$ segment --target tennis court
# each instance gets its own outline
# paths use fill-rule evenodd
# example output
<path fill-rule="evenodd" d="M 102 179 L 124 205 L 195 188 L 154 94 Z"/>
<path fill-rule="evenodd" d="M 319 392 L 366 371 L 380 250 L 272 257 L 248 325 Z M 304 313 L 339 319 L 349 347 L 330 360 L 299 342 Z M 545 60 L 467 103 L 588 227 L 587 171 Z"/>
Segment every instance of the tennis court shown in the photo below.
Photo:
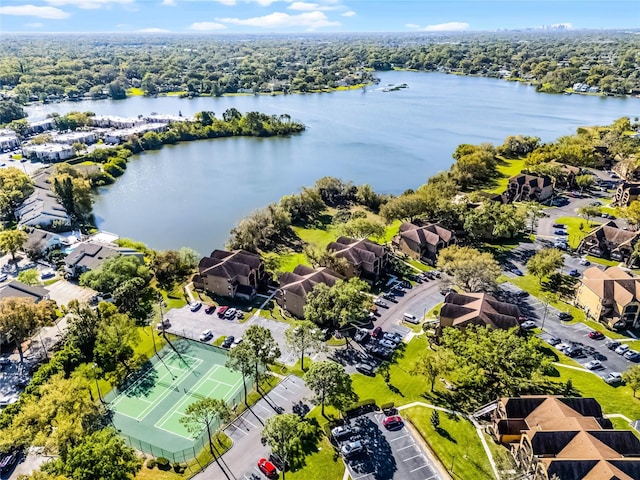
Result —
<path fill-rule="evenodd" d="M 202 434 L 190 434 L 180 421 L 189 405 L 205 397 L 225 400 L 232 408 L 242 400 L 243 388 L 241 374 L 225 368 L 226 353 L 214 347 L 185 339 L 179 339 L 166 346 L 151 359 L 140 373 L 119 391 L 112 391 L 105 399 L 113 413 L 113 423 L 123 436 L 129 439 L 132 446 L 146 452 L 158 455 L 159 450 L 165 456 L 171 457 L 170 453 L 193 449 L 202 443 Z"/>

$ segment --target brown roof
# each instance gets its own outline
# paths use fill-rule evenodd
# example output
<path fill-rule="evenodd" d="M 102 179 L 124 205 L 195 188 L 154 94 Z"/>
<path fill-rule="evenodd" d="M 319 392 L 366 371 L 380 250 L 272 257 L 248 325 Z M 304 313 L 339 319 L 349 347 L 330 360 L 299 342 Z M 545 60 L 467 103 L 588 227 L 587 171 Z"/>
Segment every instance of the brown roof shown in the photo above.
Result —
<path fill-rule="evenodd" d="M 509 179 L 509 183 L 516 183 L 520 185 L 529 185 L 529 186 L 542 189 L 543 188 L 552 185 L 552 181 L 550 177 L 546 175 L 540 175 L 540 176 L 528 174 L 521 173 Z"/>
<path fill-rule="evenodd" d="M 258 255 L 242 250 L 231 252 L 220 250 L 214 250 L 209 257 L 203 257 L 200 261 L 198 267 L 199 274 L 203 276 L 208 275 L 230 279 L 239 276 L 247 277 L 253 269 L 257 269 L 261 263 L 261 259 Z"/>
<path fill-rule="evenodd" d="M 402 223 L 399 229 L 399 233 L 400 237 L 412 240 L 414 242 L 423 245 L 427 244 L 432 245 L 436 245 L 441 240 L 446 243 L 450 241 L 453 236 L 453 232 L 435 223 L 430 224 L 423 226 L 419 226 L 412 223 Z"/>
<path fill-rule="evenodd" d="M 547 473 L 550 479 L 554 474 L 563 480 L 636 480 L 640 478 L 640 460 L 634 459 L 606 460 L 588 459 L 584 460 L 576 459 L 565 459 L 545 458 L 540 460 L 547 466 Z"/>
<path fill-rule="evenodd" d="M 515 305 L 499 301 L 490 295 L 482 293 L 472 293 L 460 294 L 452 292 L 445 297 L 444 304 L 440 312 L 440 317 L 453 318 L 453 327 L 463 327 L 471 324 L 480 325 L 486 325 L 493 328 L 506 329 L 518 326 L 519 322 L 520 312 L 519 308 Z"/>
<path fill-rule="evenodd" d="M 640 233 L 621 229 L 614 221 L 608 221 L 591 232 L 585 239 L 586 240 L 595 237 L 599 243 L 605 241 L 619 246 L 628 244 L 631 246 Z"/>
<path fill-rule="evenodd" d="M 335 285 L 336 281 L 345 278 L 331 270 L 325 267 L 321 267 L 316 269 L 303 265 L 298 265 L 293 272 L 286 272 L 281 275 L 279 279 L 281 289 L 299 296 L 305 298 L 313 289 L 318 283 L 323 283 L 331 286 Z"/>
<path fill-rule="evenodd" d="M 611 300 L 623 306 L 633 301 L 637 301 L 640 296 L 640 277 L 637 277 L 618 267 L 610 267 L 603 271 L 596 267 L 591 267 L 583 272 L 582 284 L 591 290 L 602 299 Z"/>
<path fill-rule="evenodd" d="M 382 246 L 374 242 L 367 239 L 358 240 L 340 236 L 335 242 L 331 242 L 326 249 L 333 252 L 335 256 L 346 259 L 350 263 L 357 266 L 364 263 L 368 264 L 372 264 L 378 259 L 384 257 L 386 253 L 386 249 Z"/>

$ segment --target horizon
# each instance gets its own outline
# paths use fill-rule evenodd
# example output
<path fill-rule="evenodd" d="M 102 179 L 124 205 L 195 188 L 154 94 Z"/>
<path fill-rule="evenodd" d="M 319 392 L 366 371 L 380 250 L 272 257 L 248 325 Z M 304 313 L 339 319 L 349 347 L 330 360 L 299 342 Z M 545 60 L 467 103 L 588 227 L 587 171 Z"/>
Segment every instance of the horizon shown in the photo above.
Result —
<path fill-rule="evenodd" d="M 4 34 L 91 34 L 95 33 L 132 34 L 174 34 L 209 35 L 262 34 L 411 33 L 429 34 L 524 31 L 567 31 L 638 30 L 634 15 L 625 15 L 625 12 L 637 11 L 637 3 L 632 0 L 614 0 L 607 3 L 607 9 L 600 8 L 601 2 L 594 0 L 494 0 L 490 1 L 454 0 L 397 1 L 389 2 L 370 0 L 314 0 L 306 1 L 284 0 L 4 0 L 0 10 L 0 26 Z"/>

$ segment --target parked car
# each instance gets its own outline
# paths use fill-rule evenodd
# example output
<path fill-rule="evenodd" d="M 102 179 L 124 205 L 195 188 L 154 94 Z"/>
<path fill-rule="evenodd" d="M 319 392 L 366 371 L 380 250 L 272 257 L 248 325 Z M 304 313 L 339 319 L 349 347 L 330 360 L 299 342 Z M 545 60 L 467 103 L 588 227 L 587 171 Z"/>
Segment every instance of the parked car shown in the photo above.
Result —
<path fill-rule="evenodd" d="M 199 337 L 199 340 L 204 342 L 208 341 L 213 338 L 213 332 L 210 330 L 204 330 Z"/>
<path fill-rule="evenodd" d="M 573 318 L 572 314 L 571 314 L 567 312 L 558 312 L 556 316 L 561 320 L 568 320 Z"/>
<path fill-rule="evenodd" d="M 235 308 L 229 308 L 226 312 L 224 316 L 224 318 L 229 319 L 234 319 L 236 315 L 237 311 Z"/>
<path fill-rule="evenodd" d="M 564 350 L 564 353 L 571 358 L 573 358 L 580 357 L 584 355 L 583 349 L 578 345 L 574 345 L 569 348 Z"/>
<path fill-rule="evenodd" d="M 230 348 L 233 348 L 237 346 L 241 343 L 243 342 L 243 341 L 242 337 L 237 337 L 233 342 Z"/>
<path fill-rule="evenodd" d="M 277 469 L 270 461 L 265 458 L 261 458 L 257 464 L 258 468 L 266 477 L 271 479 L 278 478 L 279 474 Z"/>
<path fill-rule="evenodd" d="M 354 336 L 354 340 L 359 343 L 360 343 L 366 340 L 369 335 L 368 331 L 364 329 L 358 329 Z"/>
<path fill-rule="evenodd" d="M 217 310 L 217 314 L 219 318 L 224 318 L 224 317 L 226 313 L 229 308 L 228 306 L 219 306 Z"/>
<path fill-rule="evenodd" d="M 517 268 L 513 267 L 515 268 L 511 268 L 511 273 L 515 274 L 517 276 L 523 276 L 523 272 Z"/>
<path fill-rule="evenodd" d="M 49 279 L 55 277 L 56 273 L 53 271 L 46 271 L 41 274 L 41 280 L 44 280 Z M 0 281 L 2 281 L 1 278 Z"/>
<path fill-rule="evenodd" d="M 349 458 L 363 452 L 364 451 L 364 447 L 361 441 L 357 440 L 358 441 L 349 442 L 345 443 L 340 449 L 342 454 L 345 458 Z"/>
<path fill-rule="evenodd" d="M 233 336 L 227 336 L 223 342 L 222 344 L 222 348 L 230 348 L 234 341 L 235 341 L 235 337 Z"/>
<path fill-rule="evenodd" d="M 389 340 L 397 344 L 401 342 L 403 337 L 399 333 L 395 332 L 385 332 L 383 335 L 383 339 Z"/>
<path fill-rule="evenodd" d="M 605 337 L 603 333 L 598 331 L 592 331 L 588 333 L 588 337 L 595 340 L 599 340 L 604 338 Z"/>
<path fill-rule="evenodd" d="M 624 358 L 625 358 L 631 361 L 638 361 L 640 358 L 640 353 L 634 350 L 629 350 L 623 354 Z"/>
<path fill-rule="evenodd" d="M 622 374 L 619 372 L 611 372 L 603 379 L 606 383 L 611 385 L 622 382 Z"/>
<path fill-rule="evenodd" d="M 567 227 L 563 224 L 559 223 L 554 223 L 553 226 L 553 228 L 560 229 L 564 229 Z"/>
<path fill-rule="evenodd" d="M 376 338 L 381 337 L 383 333 L 382 328 L 378 326 L 379 327 L 374 328 L 370 335 L 374 338 Z"/>
<path fill-rule="evenodd" d="M 547 343 L 552 346 L 555 346 L 561 343 L 561 339 L 557 337 L 549 337 L 551 338 L 547 339 Z"/>
<path fill-rule="evenodd" d="M 191 311 L 191 312 L 195 312 L 199 310 L 202 306 L 202 303 L 200 302 L 192 302 L 194 303 L 190 303 L 189 307 Z"/>
<path fill-rule="evenodd" d="M 8 275 L 6 273 L 2 273 L 1 275 L 0 273 L 0 282 L 3 282 L 7 280 L 8 279 Z"/>
<path fill-rule="evenodd" d="M 579 262 L 580 265 L 584 266 L 588 266 L 592 263 L 590 261 L 585 258 L 581 258 L 581 260 Z"/>
<path fill-rule="evenodd" d="M 236 315 L 236 318 L 239 319 L 244 319 L 245 317 L 245 316 L 244 312 L 238 311 Z"/>
<path fill-rule="evenodd" d="M 16 449 L 10 452 L 3 455 L 0 459 L 0 473 L 5 473 L 10 471 L 15 465 L 18 459 L 19 453 Z"/>
<path fill-rule="evenodd" d="M 210 305 L 206 307 L 205 312 L 207 314 L 212 314 L 215 312 L 216 308 L 217 307 L 213 304 L 210 304 Z"/>
<path fill-rule="evenodd" d="M 623 355 L 629 350 L 629 346 L 625 344 L 621 344 L 621 345 L 617 347 L 614 351 L 615 353 L 619 355 Z"/>
<path fill-rule="evenodd" d="M 337 440 L 343 439 L 345 438 L 349 438 L 354 432 L 353 428 L 348 425 L 339 425 L 341 426 L 334 427 L 331 431 L 332 436 Z"/>
<path fill-rule="evenodd" d="M 356 364 L 356 370 L 361 373 L 368 376 L 374 376 L 375 374 L 375 367 L 370 364 L 366 363 Z"/>
<path fill-rule="evenodd" d="M 572 269 L 569 273 L 570 276 L 575 277 L 579 277 L 581 275 L 578 271 L 577 269 Z"/>
<path fill-rule="evenodd" d="M 404 424 L 403 419 L 398 415 L 392 415 L 394 416 L 389 416 L 384 419 L 382 423 L 385 428 L 389 430 L 392 430 L 403 426 Z"/>
<path fill-rule="evenodd" d="M 610 341 L 605 344 L 605 346 L 610 350 L 614 350 L 620 346 L 621 344 L 620 342 L 614 341 Z"/>
<path fill-rule="evenodd" d="M 603 368 L 603 366 L 601 362 L 597 360 L 593 360 L 586 363 L 585 366 L 588 370 L 594 370 Z"/>
<path fill-rule="evenodd" d="M 389 349 L 395 349 L 397 346 L 398 345 L 394 342 L 390 340 L 386 339 L 382 339 L 379 343 L 382 347 Z"/>
<path fill-rule="evenodd" d="M 11 364 L 11 360 L 7 357 L 0 357 L 0 365 L 9 365 Z"/>
<path fill-rule="evenodd" d="M 382 295 L 383 297 L 384 298 L 391 301 L 395 301 L 395 295 L 389 292 L 387 293 L 385 293 Z"/>
<path fill-rule="evenodd" d="M 536 327 L 536 323 L 534 321 L 528 320 L 520 324 L 521 328 L 528 330 L 528 329 L 532 329 Z"/>
<path fill-rule="evenodd" d="M 557 240 L 554 243 L 554 247 L 561 250 L 568 250 L 568 245 L 565 241 Z"/>
<path fill-rule="evenodd" d="M 523 298 L 527 297 L 530 295 L 529 292 L 523 291 L 525 290 L 519 290 L 515 295 L 516 297 Z"/>
<path fill-rule="evenodd" d="M 558 229 L 554 231 L 554 235 L 567 235 L 567 231 L 565 230 Z"/>
<path fill-rule="evenodd" d="M 169 319 L 165 319 L 161 322 L 159 322 L 156 324 L 156 328 L 158 331 L 162 331 L 166 329 L 171 327 L 171 325 Z"/>
<path fill-rule="evenodd" d="M 388 308 L 388 304 L 381 299 L 382 298 L 377 297 L 374 301 L 375 305 L 377 305 L 381 307 Z"/>

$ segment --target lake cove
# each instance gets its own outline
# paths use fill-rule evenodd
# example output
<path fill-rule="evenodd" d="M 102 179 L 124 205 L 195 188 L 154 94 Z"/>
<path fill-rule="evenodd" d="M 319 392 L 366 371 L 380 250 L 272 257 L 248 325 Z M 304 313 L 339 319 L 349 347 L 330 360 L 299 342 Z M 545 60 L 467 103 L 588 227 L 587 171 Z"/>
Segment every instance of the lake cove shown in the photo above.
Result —
<path fill-rule="evenodd" d="M 541 137 L 544 142 L 574 133 L 579 126 L 610 123 L 621 116 L 637 117 L 640 113 L 640 100 L 632 98 L 537 94 L 534 88 L 520 83 L 486 78 L 415 72 L 379 72 L 380 84 L 363 90 L 306 95 L 203 97 L 191 100 L 168 97 L 60 103 L 28 107 L 31 121 L 53 112 L 90 111 L 100 114 L 135 116 L 152 112 L 189 115 L 204 110 L 212 110 L 219 116 L 228 108 L 279 115 L 285 113 L 308 126 L 304 133 L 286 138 L 229 138 L 187 142 L 138 156 L 130 161 L 126 172 L 114 185 L 101 189 L 94 208 L 99 228 L 147 243 L 151 248 L 162 249 L 189 246 L 204 254 L 223 246 L 233 225 L 246 214 L 327 175 L 348 179 L 357 184 L 370 183 L 378 192 L 398 194 L 409 188 L 416 188 L 438 171 L 448 169 L 452 162 L 451 154 L 460 143 L 501 143 L 507 135 L 523 134 Z M 409 87 L 383 93 L 382 88 L 404 83 Z"/>

